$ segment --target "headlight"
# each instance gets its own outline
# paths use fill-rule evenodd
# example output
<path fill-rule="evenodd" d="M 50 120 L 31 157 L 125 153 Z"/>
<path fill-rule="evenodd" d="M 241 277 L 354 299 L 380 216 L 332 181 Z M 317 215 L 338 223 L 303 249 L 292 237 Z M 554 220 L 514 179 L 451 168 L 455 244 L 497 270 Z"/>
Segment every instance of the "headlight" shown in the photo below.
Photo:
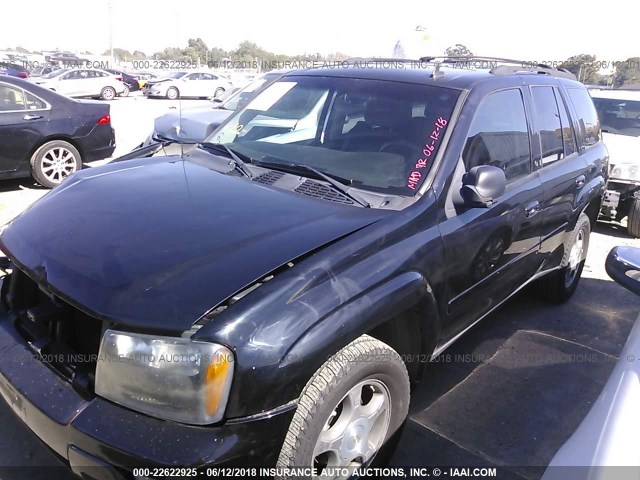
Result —
<path fill-rule="evenodd" d="M 234 360 L 232 352 L 224 346 L 181 338 L 127 333 L 107 330 L 102 338 L 96 371 L 95 390 L 96 394 L 122 405 L 155 417 L 186 423 L 202 425 L 217 422 L 222 418 L 228 397 L 234 369 Z"/>
<path fill-rule="evenodd" d="M 613 178 L 623 180 L 640 181 L 640 167 L 632 164 L 620 164 L 611 166 L 610 177 Z"/>

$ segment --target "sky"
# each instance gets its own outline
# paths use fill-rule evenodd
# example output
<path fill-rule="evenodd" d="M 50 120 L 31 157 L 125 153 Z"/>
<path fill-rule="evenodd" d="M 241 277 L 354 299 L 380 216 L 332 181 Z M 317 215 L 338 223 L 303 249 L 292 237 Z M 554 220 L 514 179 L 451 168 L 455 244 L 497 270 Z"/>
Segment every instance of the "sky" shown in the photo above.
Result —
<path fill-rule="evenodd" d="M 109 49 L 111 30 L 112 46 L 151 54 L 168 46 L 186 47 L 187 39 L 201 37 L 209 47 L 236 48 L 241 41 L 248 40 L 271 52 L 289 54 L 341 52 L 353 56 L 391 56 L 396 42 L 400 39 L 408 57 L 443 54 L 446 47 L 459 43 L 464 44 L 476 55 L 504 57 L 527 61 L 560 61 L 579 53 L 596 54 L 599 60 L 614 61 L 640 55 L 637 38 L 635 2 L 537 0 L 524 11 L 519 6 L 525 3 L 499 0 L 470 1 L 466 0 L 396 0 L 382 3 L 353 0 L 287 0 L 223 2 L 200 0 L 29 0 L 28 7 L 31 13 L 18 22 L 0 22 L 0 49 L 21 46 L 31 50 L 66 50 L 99 54 Z M 109 3 L 111 7 L 112 25 L 110 29 Z"/>

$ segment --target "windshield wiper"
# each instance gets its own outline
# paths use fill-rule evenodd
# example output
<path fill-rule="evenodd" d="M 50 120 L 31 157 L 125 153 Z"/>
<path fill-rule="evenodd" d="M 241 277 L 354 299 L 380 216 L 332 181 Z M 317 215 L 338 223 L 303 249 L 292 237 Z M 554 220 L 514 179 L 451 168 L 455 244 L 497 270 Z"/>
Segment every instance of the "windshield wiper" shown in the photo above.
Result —
<path fill-rule="evenodd" d="M 248 163 L 240 158 L 240 156 L 226 145 L 221 143 L 204 142 L 199 144 L 209 149 L 213 149 L 226 152 L 231 158 L 233 161 L 235 171 L 236 170 L 246 177 L 252 179 L 254 176 L 247 167 Z M 251 158 L 247 156 L 244 157 L 251 161 Z"/>
<path fill-rule="evenodd" d="M 336 179 L 335 176 L 325 173 L 313 167 L 303 164 L 272 162 L 267 162 L 259 161 L 257 165 L 278 170 L 292 171 L 297 173 L 306 172 L 311 172 L 318 178 L 327 182 L 335 189 L 365 208 L 371 208 L 371 204 L 357 195 L 349 191 L 350 187 Z"/>

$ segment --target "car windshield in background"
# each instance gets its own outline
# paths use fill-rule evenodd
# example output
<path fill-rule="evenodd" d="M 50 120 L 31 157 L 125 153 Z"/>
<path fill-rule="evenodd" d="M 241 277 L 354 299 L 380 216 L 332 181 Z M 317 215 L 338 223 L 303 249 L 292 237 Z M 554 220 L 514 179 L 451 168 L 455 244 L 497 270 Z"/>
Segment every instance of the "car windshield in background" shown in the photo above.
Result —
<path fill-rule="evenodd" d="M 54 71 L 48 74 L 43 76 L 43 78 L 54 78 L 59 76 L 70 70 L 71 69 L 63 68 Z"/>
<path fill-rule="evenodd" d="M 274 80 L 280 76 L 280 74 L 267 74 L 253 81 L 239 91 L 234 93 L 225 100 L 221 98 L 224 102 L 224 108 L 227 110 L 234 111 L 255 96 L 259 90 L 264 87 L 265 84 Z"/>
<path fill-rule="evenodd" d="M 174 79 L 179 79 L 187 74 L 189 72 L 174 72 L 159 79 L 159 80 Z"/>
<path fill-rule="evenodd" d="M 640 101 L 635 101 L 606 98 L 592 98 L 601 122 L 601 127 L 604 132 L 612 133 L 631 136 L 640 136 Z"/>
<path fill-rule="evenodd" d="M 347 180 L 354 187 L 392 194 L 413 195 L 421 186 L 439 149 L 459 94 L 457 90 L 441 87 L 363 79 L 311 76 L 290 76 L 272 84 L 231 117 L 224 127 L 216 131 L 206 140 L 210 143 L 222 143 L 256 162 L 308 165 L 330 175 Z"/>

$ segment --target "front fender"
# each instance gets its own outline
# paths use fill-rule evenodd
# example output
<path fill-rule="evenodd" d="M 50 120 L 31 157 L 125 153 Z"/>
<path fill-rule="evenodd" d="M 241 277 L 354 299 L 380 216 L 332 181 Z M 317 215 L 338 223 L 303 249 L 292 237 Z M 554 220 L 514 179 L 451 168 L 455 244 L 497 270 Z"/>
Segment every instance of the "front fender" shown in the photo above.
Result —
<path fill-rule="evenodd" d="M 288 386 L 291 395 L 297 397 L 308 380 L 323 363 L 338 351 L 358 337 L 375 329 L 387 321 L 402 323 L 403 314 L 409 315 L 418 314 L 420 330 L 399 332 L 401 336 L 411 339 L 416 339 L 420 351 L 414 353 L 432 354 L 441 328 L 437 305 L 431 286 L 419 272 L 406 272 L 386 282 L 355 298 L 313 326 L 290 348 L 279 366 L 280 370 L 298 369 L 297 381 Z M 306 357 L 306 362 L 299 362 Z"/>

